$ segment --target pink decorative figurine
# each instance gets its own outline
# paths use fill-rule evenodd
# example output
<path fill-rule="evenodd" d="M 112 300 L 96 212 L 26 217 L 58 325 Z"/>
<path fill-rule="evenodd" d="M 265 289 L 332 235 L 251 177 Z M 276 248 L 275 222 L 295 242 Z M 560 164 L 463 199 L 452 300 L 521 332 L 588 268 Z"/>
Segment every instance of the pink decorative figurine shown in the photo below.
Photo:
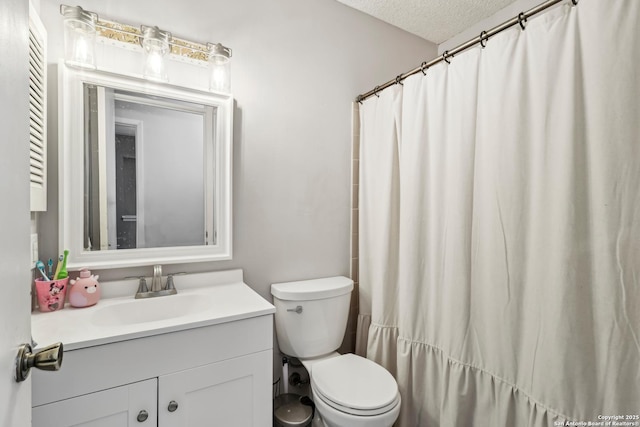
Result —
<path fill-rule="evenodd" d="M 91 275 L 91 272 L 87 268 L 81 269 L 79 278 L 70 281 L 71 286 L 69 290 L 69 303 L 74 307 L 86 307 L 94 305 L 99 301 L 101 294 L 98 282 L 99 275 Z"/>

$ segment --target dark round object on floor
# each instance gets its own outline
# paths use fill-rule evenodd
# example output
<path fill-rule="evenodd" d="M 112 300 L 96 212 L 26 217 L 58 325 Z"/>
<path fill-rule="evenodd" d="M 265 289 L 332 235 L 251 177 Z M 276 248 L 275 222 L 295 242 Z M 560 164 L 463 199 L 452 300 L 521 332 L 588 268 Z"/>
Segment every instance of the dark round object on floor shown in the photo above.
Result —
<path fill-rule="evenodd" d="M 312 407 L 301 402 L 301 396 L 293 393 L 287 393 L 277 396 L 274 400 L 274 427 L 307 427 L 311 425 L 312 417 Z"/>

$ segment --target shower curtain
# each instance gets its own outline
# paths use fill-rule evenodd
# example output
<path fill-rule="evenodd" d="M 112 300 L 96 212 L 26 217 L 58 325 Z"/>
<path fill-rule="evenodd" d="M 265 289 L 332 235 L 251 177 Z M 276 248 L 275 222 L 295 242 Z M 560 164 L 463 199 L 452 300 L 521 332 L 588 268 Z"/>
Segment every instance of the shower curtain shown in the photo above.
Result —
<path fill-rule="evenodd" d="M 359 272 L 360 278 L 359 352 L 386 367 L 397 379 L 403 403 L 397 426 L 547 427 L 557 425 L 605 425 L 611 416 L 629 416 L 616 422 L 640 423 L 640 150 L 640 0 L 581 0 L 576 7 L 569 2 L 528 21 L 525 30 L 515 27 L 491 38 L 484 49 L 480 46 L 414 76 L 364 101 L 360 108 Z"/>

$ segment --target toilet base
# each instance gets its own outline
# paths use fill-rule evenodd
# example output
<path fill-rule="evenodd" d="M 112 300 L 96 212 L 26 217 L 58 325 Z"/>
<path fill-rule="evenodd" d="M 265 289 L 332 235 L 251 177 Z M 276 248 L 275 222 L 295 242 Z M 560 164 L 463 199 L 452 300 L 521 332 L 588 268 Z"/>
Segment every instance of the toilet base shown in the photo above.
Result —
<path fill-rule="evenodd" d="M 323 421 L 321 417 L 317 412 L 312 422 L 312 427 L 327 427 L 325 423 Z"/>
<path fill-rule="evenodd" d="M 313 421 L 312 427 L 392 427 L 399 415 L 401 406 L 401 401 L 399 400 L 397 405 L 389 411 L 385 413 L 373 416 L 356 416 L 339 411 L 331 407 L 320 398 L 314 395 L 312 390 L 313 399 L 316 406 L 316 415 Z"/>
<path fill-rule="evenodd" d="M 316 413 L 312 423 L 312 427 L 392 427 L 399 415 L 401 406 L 401 400 L 399 394 L 397 403 L 398 404 L 386 413 L 370 416 L 359 416 L 345 413 L 330 406 L 314 393 L 313 387 L 310 383 L 311 396 L 316 406 Z M 306 359 L 300 358 L 301 363 L 303 364 L 309 374 L 310 378 L 313 378 L 314 366 L 321 362 L 341 356 L 338 352 L 333 352 L 319 357 Z"/>

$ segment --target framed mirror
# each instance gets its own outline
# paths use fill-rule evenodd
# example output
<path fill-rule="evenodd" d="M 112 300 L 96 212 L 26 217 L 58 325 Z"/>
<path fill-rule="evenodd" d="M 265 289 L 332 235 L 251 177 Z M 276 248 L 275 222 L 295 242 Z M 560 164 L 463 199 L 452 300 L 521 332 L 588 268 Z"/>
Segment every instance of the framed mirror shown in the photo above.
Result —
<path fill-rule="evenodd" d="M 231 259 L 231 173 L 232 151 L 232 96 L 149 82 L 137 78 L 95 71 L 81 71 L 59 64 L 60 83 L 59 128 L 60 250 L 69 249 L 68 267 L 112 268 L 141 265 L 180 263 Z"/>

